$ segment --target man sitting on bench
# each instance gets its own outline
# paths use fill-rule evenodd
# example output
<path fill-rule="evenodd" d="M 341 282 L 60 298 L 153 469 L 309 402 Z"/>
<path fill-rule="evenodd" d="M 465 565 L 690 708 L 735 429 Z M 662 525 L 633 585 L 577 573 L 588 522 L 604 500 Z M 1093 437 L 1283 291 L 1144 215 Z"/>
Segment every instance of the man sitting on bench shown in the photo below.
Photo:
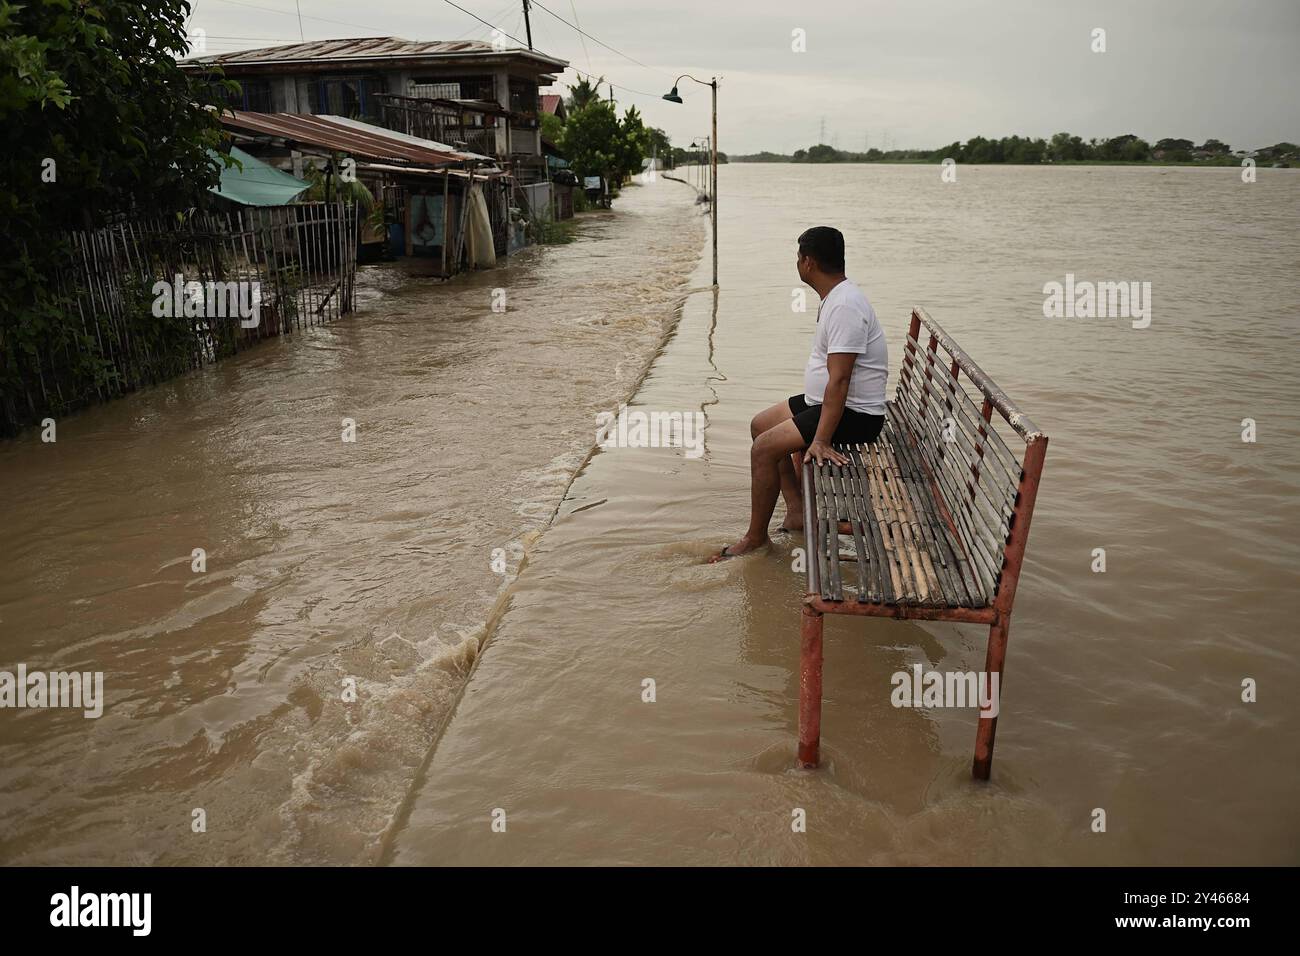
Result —
<path fill-rule="evenodd" d="M 844 464 L 847 460 L 830 446 L 834 443 L 847 444 L 868 443 L 876 440 L 884 423 L 888 358 L 886 337 L 865 294 L 845 276 L 844 237 L 836 228 L 820 226 L 807 229 L 798 239 L 797 268 L 800 280 L 814 289 L 821 299 L 811 353 L 804 372 L 804 392 L 759 413 L 751 422 L 751 520 L 745 536 L 710 559 L 714 562 L 751 552 L 769 542 L 768 529 L 779 492 L 785 499 L 786 517 L 781 530 L 792 531 L 803 528 L 802 493 L 791 455 L 804 450 L 803 460 Z"/>

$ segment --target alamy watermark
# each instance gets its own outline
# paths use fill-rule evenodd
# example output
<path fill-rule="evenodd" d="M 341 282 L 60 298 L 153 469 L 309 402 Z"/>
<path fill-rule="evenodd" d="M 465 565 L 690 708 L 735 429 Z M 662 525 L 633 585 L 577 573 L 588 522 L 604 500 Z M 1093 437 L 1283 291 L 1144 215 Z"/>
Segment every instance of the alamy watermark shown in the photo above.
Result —
<path fill-rule="evenodd" d="M 242 328 L 256 328 L 260 323 L 261 285 L 259 281 L 186 281 L 181 274 L 176 274 L 172 280 L 158 280 L 151 289 L 154 298 L 152 312 L 155 317 L 218 318 L 238 319 Z"/>
<path fill-rule="evenodd" d="M 49 920 L 51 926 L 63 928 L 90 927 L 129 927 L 135 937 L 149 936 L 151 929 L 151 893 L 145 892 L 102 893 L 82 892 L 78 885 L 72 885 L 68 893 L 56 893 L 50 898 L 51 910 Z"/>
<path fill-rule="evenodd" d="M 1151 285 L 1150 281 L 1076 281 L 1074 273 L 1066 273 L 1065 282 L 1049 281 L 1043 287 L 1043 316 L 1049 318 L 1129 318 L 1134 329 L 1145 329 L 1150 325 L 1152 316 Z"/>
<path fill-rule="evenodd" d="M 914 664 L 910 673 L 906 671 L 895 672 L 890 679 L 894 689 L 891 694 L 891 703 L 894 707 L 931 708 L 947 707 L 962 708 L 978 706 L 981 719 L 998 717 L 1000 677 L 999 673 L 925 671 L 922 664 Z"/>
<path fill-rule="evenodd" d="M 92 719 L 102 716 L 104 703 L 103 688 L 103 672 L 28 671 L 25 664 L 18 664 L 16 672 L 0 671 L 0 709 L 9 708 L 20 709 L 61 708 L 82 709 L 84 717 Z"/>
<path fill-rule="evenodd" d="M 638 409 L 629 410 L 626 404 L 621 404 L 617 415 L 611 412 L 600 412 L 597 416 L 596 442 L 601 449 L 619 448 L 680 447 L 685 450 L 685 457 L 694 459 L 701 457 L 704 451 L 705 414 L 701 411 L 681 412 L 646 411 Z"/>

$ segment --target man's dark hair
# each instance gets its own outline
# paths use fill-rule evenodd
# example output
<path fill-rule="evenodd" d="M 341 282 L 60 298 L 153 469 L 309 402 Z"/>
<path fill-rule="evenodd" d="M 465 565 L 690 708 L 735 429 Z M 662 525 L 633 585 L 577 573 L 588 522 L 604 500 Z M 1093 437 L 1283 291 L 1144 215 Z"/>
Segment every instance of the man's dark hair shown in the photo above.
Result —
<path fill-rule="evenodd" d="M 845 245 L 842 233 L 831 226 L 818 226 L 807 229 L 798 237 L 798 248 L 800 256 L 808 256 L 816 262 L 822 271 L 832 275 L 842 274 L 845 270 Z"/>

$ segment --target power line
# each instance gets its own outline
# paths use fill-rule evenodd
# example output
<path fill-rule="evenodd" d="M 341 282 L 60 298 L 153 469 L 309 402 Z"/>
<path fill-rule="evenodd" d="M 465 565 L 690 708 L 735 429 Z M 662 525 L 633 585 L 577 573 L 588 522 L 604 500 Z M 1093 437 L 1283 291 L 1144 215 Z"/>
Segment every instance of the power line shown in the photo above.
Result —
<path fill-rule="evenodd" d="M 525 42 L 503 30 L 498 26 L 482 18 L 451 0 L 443 0 L 448 4 L 487 26 L 498 31 L 501 35 L 506 37 L 522 47 L 526 46 Z M 606 84 L 627 92 L 656 99 L 662 99 L 660 95 L 634 89 L 604 80 Z M 581 76 L 588 79 L 604 79 L 594 77 L 594 75 L 580 70 L 570 64 L 569 68 Z M 560 59 L 538 50 L 534 51 L 552 59 Z"/>
<path fill-rule="evenodd" d="M 276 13 L 283 15 L 295 17 L 300 16 L 294 11 L 289 11 L 282 8 L 269 7 L 237 0 L 216 0 L 219 2 Z M 310 19 L 316 21 L 359 28 L 369 31 L 372 27 L 352 22 L 342 21 L 303 14 L 302 19 Z"/>
<path fill-rule="evenodd" d="M 568 21 L 551 11 L 537 0 L 530 0 L 531 4 L 542 10 L 552 17 L 578 32 L 581 36 L 592 40 L 596 43 L 637 65 L 665 76 L 670 75 L 656 68 L 652 67 L 614 48 L 588 33 L 575 24 Z"/>
<path fill-rule="evenodd" d="M 495 24 L 481 17 L 452 0 L 444 0 L 451 6 L 475 20 L 484 26 L 497 31 L 502 35 L 513 41 L 521 47 L 526 47 L 526 43 L 515 36 L 503 30 Z M 218 0 L 218 2 L 280 14 L 297 18 L 299 14 L 295 11 L 246 2 L 242 0 Z M 301 15 L 303 19 L 309 19 L 315 21 L 359 28 L 368 31 L 374 30 L 372 26 L 347 21 L 343 21 L 308 15 Z M 661 99 L 660 95 L 628 87 L 605 80 L 605 83 L 625 92 L 654 99 Z M 593 74 L 585 72 L 571 65 L 568 67 L 580 76 L 590 80 L 600 79 Z M 514 7 L 512 2 L 502 13 Z M 549 56 L 538 49 L 537 52 L 545 56 Z M 551 59 L 560 59 L 555 56 Z"/>
<path fill-rule="evenodd" d="M 590 70 L 591 64 L 589 52 L 586 47 L 585 38 L 580 35 L 580 40 L 584 56 L 588 64 Z M 575 24 L 579 24 L 579 20 L 576 9 L 576 0 L 570 0 L 571 11 L 574 19 Z"/>

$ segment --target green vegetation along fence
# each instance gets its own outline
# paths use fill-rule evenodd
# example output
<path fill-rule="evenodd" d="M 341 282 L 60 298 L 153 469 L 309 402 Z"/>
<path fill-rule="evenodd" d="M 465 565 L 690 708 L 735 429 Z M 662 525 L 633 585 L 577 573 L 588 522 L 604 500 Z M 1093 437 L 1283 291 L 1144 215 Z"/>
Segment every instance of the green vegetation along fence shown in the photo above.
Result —
<path fill-rule="evenodd" d="M 66 259 L 56 267 L 57 310 L 25 327 L 0 328 L 0 433 L 12 433 L 26 425 L 123 394 L 217 360 L 263 338 L 330 321 L 354 309 L 358 207 L 336 202 L 242 209 L 226 213 L 203 213 L 182 221 L 161 219 L 125 222 L 66 236 Z"/>

